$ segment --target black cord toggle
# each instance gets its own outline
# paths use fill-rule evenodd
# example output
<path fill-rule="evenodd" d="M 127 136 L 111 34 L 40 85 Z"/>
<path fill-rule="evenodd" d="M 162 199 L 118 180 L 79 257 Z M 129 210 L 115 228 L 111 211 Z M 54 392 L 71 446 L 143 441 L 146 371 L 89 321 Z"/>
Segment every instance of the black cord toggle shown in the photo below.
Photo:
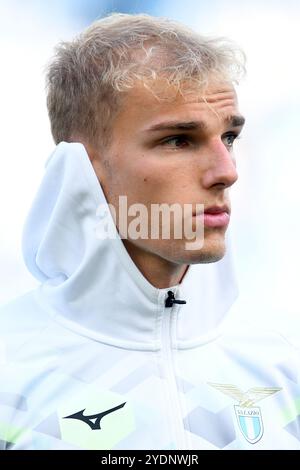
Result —
<path fill-rule="evenodd" d="M 165 301 L 165 307 L 169 308 L 173 306 L 174 303 L 179 304 L 186 304 L 186 301 L 184 300 L 179 300 L 175 299 L 175 297 L 173 291 L 168 291 L 168 296 Z"/>

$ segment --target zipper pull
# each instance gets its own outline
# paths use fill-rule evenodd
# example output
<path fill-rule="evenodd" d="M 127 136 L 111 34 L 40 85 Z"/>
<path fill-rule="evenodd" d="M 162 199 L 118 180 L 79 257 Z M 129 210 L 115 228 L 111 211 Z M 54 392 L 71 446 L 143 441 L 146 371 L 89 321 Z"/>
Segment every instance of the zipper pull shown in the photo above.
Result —
<path fill-rule="evenodd" d="M 174 295 L 173 291 L 168 291 L 168 296 L 165 301 L 165 307 L 169 308 L 173 306 L 174 303 L 179 304 L 186 304 L 186 301 L 184 300 L 176 300 Z"/>

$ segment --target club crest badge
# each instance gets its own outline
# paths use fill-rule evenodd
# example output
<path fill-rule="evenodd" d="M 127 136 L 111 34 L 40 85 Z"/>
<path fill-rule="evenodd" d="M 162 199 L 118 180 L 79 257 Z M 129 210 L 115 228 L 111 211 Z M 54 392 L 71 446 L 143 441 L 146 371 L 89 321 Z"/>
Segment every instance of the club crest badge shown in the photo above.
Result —
<path fill-rule="evenodd" d="M 209 385 L 238 402 L 238 405 L 234 405 L 235 413 L 240 431 L 244 437 L 249 443 L 254 444 L 262 438 L 264 431 L 261 409 L 254 404 L 280 391 L 282 388 L 272 387 L 254 387 L 245 392 L 242 391 L 234 385 L 229 384 L 207 383 Z"/>

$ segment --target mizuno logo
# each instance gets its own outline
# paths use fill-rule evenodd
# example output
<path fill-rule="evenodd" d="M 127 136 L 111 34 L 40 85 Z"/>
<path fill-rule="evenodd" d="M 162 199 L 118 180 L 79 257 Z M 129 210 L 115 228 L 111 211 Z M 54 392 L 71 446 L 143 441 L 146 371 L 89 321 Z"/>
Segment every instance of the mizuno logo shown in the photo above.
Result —
<path fill-rule="evenodd" d="M 85 409 L 84 409 L 73 414 L 65 417 L 62 419 L 76 419 L 84 422 L 93 430 L 100 430 L 101 428 L 100 422 L 103 417 L 118 410 L 119 409 L 123 408 L 126 403 L 125 401 L 124 403 L 108 410 L 97 414 L 87 415 L 82 414 L 84 413 Z"/>

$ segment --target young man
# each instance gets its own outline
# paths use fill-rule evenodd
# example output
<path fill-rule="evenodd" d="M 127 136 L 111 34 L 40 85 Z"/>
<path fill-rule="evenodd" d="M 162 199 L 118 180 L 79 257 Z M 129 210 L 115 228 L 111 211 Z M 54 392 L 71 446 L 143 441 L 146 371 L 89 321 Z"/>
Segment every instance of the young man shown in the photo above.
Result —
<path fill-rule="evenodd" d="M 240 325 L 229 313 L 237 294 L 229 247 L 225 253 L 225 234 L 230 218 L 229 189 L 238 178 L 232 147 L 245 122 L 239 110 L 234 85 L 244 67 L 234 50 L 225 41 L 204 38 L 172 21 L 140 15 L 112 15 L 93 24 L 74 41 L 60 44 L 48 69 L 48 109 L 56 148 L 47 163 L 45 175 L 27 221 L 24 233 L 24 258 L 31 273 L 42 282 L 40 287 L 2 309 L 0 331 L 3 351 L 0 400 L 1 446 L 9 449 L 300 449 L 299 416 L 299 379 L 296 375 L 298 360 L 297 351 L 280 335 L 259 329 L 257 325 Z"/>

